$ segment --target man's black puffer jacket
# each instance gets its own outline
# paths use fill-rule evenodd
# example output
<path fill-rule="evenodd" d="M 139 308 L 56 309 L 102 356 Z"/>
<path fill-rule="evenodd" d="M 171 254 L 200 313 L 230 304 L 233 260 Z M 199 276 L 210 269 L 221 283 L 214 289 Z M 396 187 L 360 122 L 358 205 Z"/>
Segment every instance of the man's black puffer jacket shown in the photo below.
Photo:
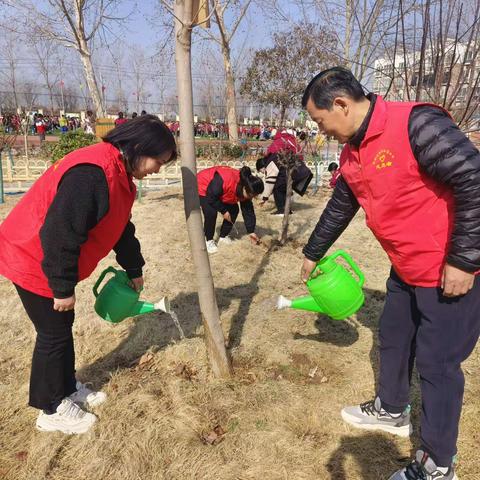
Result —
<path fill-rule="evenodd" d="M 455 200 L 455 216 L 450 248 L 447 258 L 448 263 L 467 272 L 473 272 L 480 269 L 480 154 L 470 141 L 441 109 L 429 106 L 418 106 L 413 109 L 409 121 L 409 137 L 412 150 L 421 170 L 439 182 L 451 186 Z M 358 202 L 345 181 L 339 178 L 332 196 L 302 252 L 311 260 L 315 261 L 323 257 L 330 247 L 345 229 L 358 210 Z"/>

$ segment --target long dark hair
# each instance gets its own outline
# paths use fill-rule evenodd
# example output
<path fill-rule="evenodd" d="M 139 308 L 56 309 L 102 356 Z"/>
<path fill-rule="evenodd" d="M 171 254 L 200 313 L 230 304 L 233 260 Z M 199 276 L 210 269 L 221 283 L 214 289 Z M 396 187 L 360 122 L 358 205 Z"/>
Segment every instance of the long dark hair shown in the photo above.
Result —
<path fill-rule="evenodd" d="M 243 166 L 240 170 L 240 183 L 245 189 L 248 194 L 254 196 L 261 194 L 264 190 L 264 186 L 263 182 L 261 178 L 252 174 L 251 169 L 247 166 Z"/>
<path fill-rule="evenodd" d="M 131 174 L 136 168 L 140 157 L 144 156 L 157 157 L 170 150 L 171 155 L 168 161 L 175 160 L 177 154 L 176 145 L 174 137 L 166 125 L 157 117 L 153 115 L 144 115 L 129 120 L 111 130 L 107 135 L 103 137 L 103 141 L 111 144 L 120 150 L 124 158 L 126 169 Z"/>

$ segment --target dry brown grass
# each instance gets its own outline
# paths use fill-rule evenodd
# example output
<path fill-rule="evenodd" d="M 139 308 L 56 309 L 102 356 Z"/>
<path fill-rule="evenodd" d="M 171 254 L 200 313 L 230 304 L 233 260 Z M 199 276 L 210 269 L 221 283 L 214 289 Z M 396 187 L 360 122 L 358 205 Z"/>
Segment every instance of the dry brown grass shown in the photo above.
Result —
<path fill-rule="evenodd" d="M 78 377 L 106 390 L 109 401 L 96 411 L 100 421 L 89 435 L 70 437 L 59 434 L 43 434 L 33 429 L 36 411 L 27 406 L 29 366 L 34 337 L 33 329 L 10 283 L 0 279 L 1 304 L 0 315 L 0 478 L 6 480 L 94 480 L 176 480 L 221 478 L 243 480 L 384 479 L 408 457 L 418 441 L 417 434 L 409 441 L 384 434 L 359 432 L 343 424 L 339 415 L 340 407 L 369 398 L 374 390 L 376 364 L 376 327 L 383 300 L 388 261 L 358 216 L 336 246 L 349 250 L 366 274 L 366 305 L 354 319 L 337 323 L 311 313 L 292 310 L 277 312 L 272 309 L 273 300 L 279 292 L 291 297 L 304 292 L 299 280 L 301 249 L 325 202 L 326 193 L 302 200 L 292 219 L 291 234 L 295 240 L 279 250 L 267 249 L 282 220 L 258 208 L 260 232 L 264 235 L 266 247 L 253 247 L 243 237 L 211 258 L 225 335 L 229 340 L 236 373 L 232 381 L 216 381 L 209 374 L 198 313 L 193 270 L 185 228 L 181 192 L 171 189 L 150 194 L 134 208 L 134 218 L 147 262 L 145 298 L 153 300 L 168 294 L 177 311 L 187 338 L 182 341 L 168 315 L 151 314 L 113 326 L 94 316 L 91 290 L 95 275 L 77 288 L 78 305 L 75 326 Z M 477 455 L 480 382 L 475 374 L 480 360 L 478 348 L 466 364 L 467 384 L 459 445 L 461 480 L 478 479 Z M 212 444 L 204 441 L 218 424 L 225 433 Z M 6 205 L 0 207 L 2 219 L 16 202 L 9 197 Z M 415 417 L 418 425 L 418 389 L 414 389 Z M 101 263 L 97 271 L 114 262 L 112 256 Z M 147 352 L 151 353 L 140 366 L 137 360 Z M 317 367 L 315 377 L 308 376 Z"/>

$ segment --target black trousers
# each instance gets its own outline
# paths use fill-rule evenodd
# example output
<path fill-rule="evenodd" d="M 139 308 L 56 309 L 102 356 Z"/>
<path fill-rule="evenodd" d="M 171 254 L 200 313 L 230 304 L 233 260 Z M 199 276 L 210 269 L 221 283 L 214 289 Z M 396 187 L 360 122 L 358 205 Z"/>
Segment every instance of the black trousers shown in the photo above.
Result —
<path fill-rule="evenodd" d="M 286 197 L 286 185 L 282 185 L 278 187 L 277 188 L 276 184 L 273 190 L 274 199 L 278 214 L 279 213 L 284 213 L 285 209 Z"/>
<path fill-rule="evenodd" d="M 15 285 L 23 305 L 36 330 L 37 334 L 32 360 L 30 382 L 29 405 L 35 408 L 41 409 L 48 413 L 53 413 L 64 398 L 76 391 L 74 342 L 73 341 L 72 328 L 74 320 L 74 311 L 60 312 L 53 309 L 53 299 L 40 296 Z"/>
<path fill-rule="evenodd" d="M 422 448 L 427 451 L 439 466 L 450 466 L 456 453 L 456 445 L 465 383 L 461 363 L 468 358 L 477 343 L 480 332 L 480 278 L 476 277 L 473 289 L 465 296 L 453 298 L 444 298 L 440 288 L 413 287 L 404 283 L 393 270 L 387 282 L 387 294 L 384 309 L 380 321 L 380 361 L 379 396 L 383 404 L 404 409 L 409 403 L 410 384 L 414 361 L 420 378 L 422 400 L 421 433 Z"/>
<path fill-rule="evenodd" d="M 214 236 L 216 224 L 217 213 L 218 213 L 216 209 L 212 207 L 205 196 L 200 196 L 200 202 L 204 218 L 204 229 L 206 240 L 212 240 Z M 230 214 L 233 223 L 224 220 L 220 230 L 220 237 L 226 237 L 231 231 L 239 213 L 239 208 L 238 204 L 223 204 L 224 206 Z"/>

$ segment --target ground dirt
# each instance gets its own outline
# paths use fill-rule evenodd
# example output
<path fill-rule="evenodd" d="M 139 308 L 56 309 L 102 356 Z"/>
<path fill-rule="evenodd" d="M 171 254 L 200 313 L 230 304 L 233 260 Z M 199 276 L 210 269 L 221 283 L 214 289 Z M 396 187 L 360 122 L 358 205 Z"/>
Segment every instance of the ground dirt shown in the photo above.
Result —
<path fill-rule="evenodd" d="M 338 322 L 314 313 L 291 310 L 274 311 L 275 298 L 279 293 L 291 298 L 305 293 L 299 274 L 302 258 L 301 250 L 331 193 L 325 190 L 295 202 L 288 244 L 278 249 L 274 245 L 282 219 L 270 215 L 271 205 L 256 208 L 263 246 L 250 245 L 241 220 L 237 221 L 234 244 L 222 247 L 210 258 L 223 327 L 236 374 L 228 381 L 215 379 L 210 375 L 203 340 L 194 273 L 186 231 L 181 190 L 172 188 L 150 193 L 134 205 L 133 217 L 146 261 L 144 298 L 154 301 L 166 294 L 177 312 L 186 337 L 183 341 L 168 314 L 154 313 L 127 320 L 114 326 L 98 318 L 93 310 L 92 284 L 103 268 L 115 263 L 113 254 L 101 262 L 93 276 L 78 286 L 75 330 L 77 377 L 108 393 L 108 401 L 96 410 L 99 421 L 89 434 L 77 436 L 39 433 L 34 427 L 37 411 L 27 406 L 30 362 L 35 333 L 10 282 L 0 279 L 0 479 L 7 480 L 198 480 L 202 479 L 277 480 L 383 480 L 405 463 L 418 444 L 419 388 L 415 383 L 412 394 L 415 432 L 411 440 L 356 430 L 341 422 L 340 408 L 372 398 L 377 370 L 377 328 L 390 263 L 364 224 L 363 215 L 358 215 L 334 247 L 347 249 L 366 274 L 365 305 L 353 318 Z M 467 386 L 459 442 L 459 479 L 478 480 L 478 420 L 480 416 L 479 348 L 465 364 Z M 8 196 L 6 204 L 0 206 L 0 219 L 5 217 L 18 199 Z"/>

